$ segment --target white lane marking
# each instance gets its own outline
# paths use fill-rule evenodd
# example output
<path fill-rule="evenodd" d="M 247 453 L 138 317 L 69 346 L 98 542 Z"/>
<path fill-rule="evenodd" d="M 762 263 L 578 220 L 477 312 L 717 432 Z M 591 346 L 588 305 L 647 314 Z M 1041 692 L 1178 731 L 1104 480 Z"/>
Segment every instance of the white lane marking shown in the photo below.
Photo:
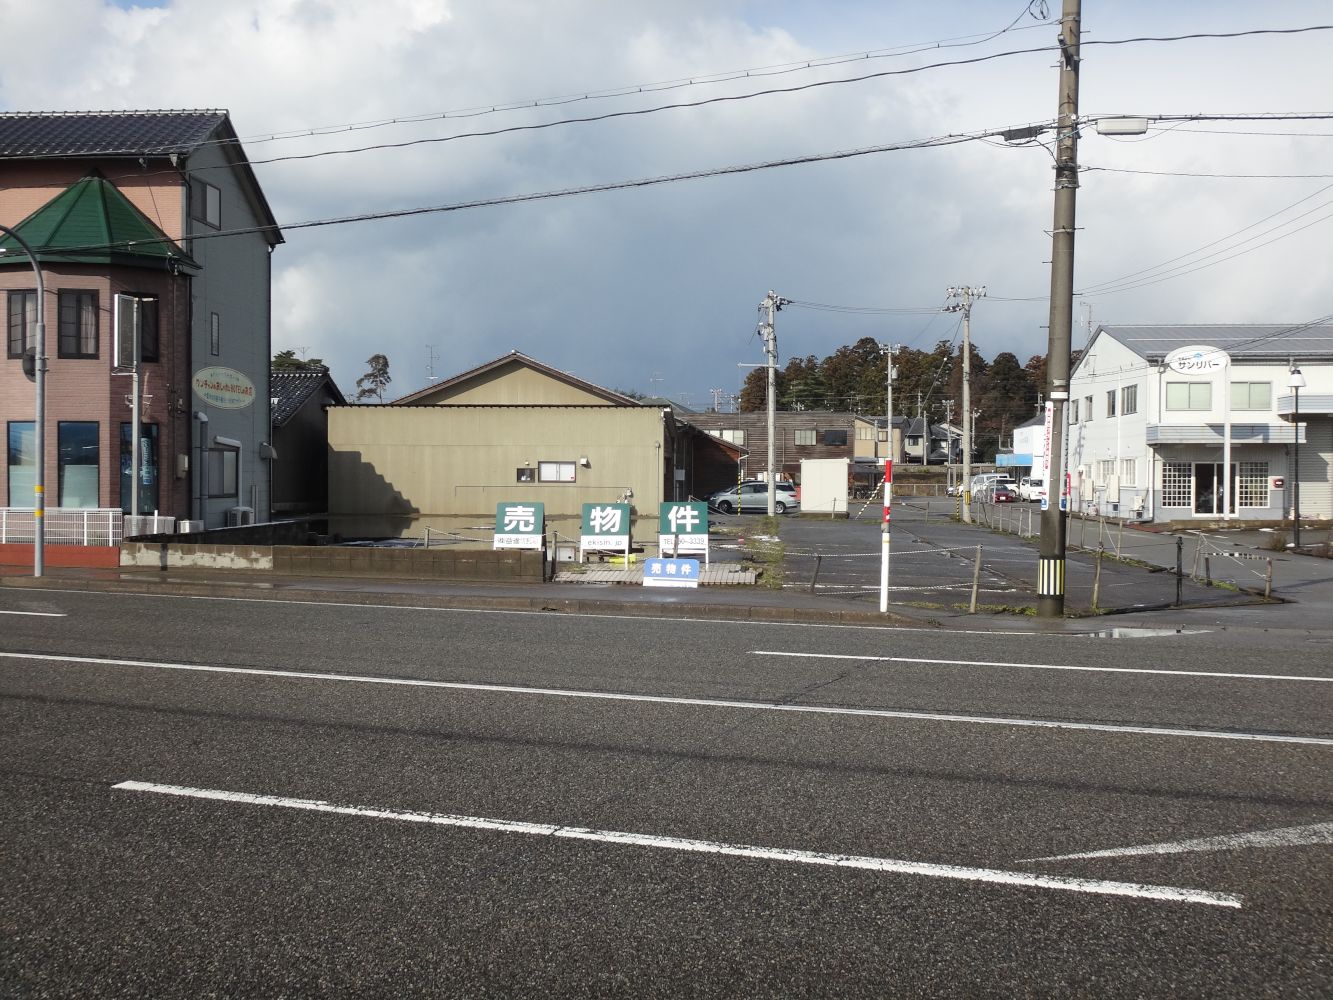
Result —
<path fill-rule="evenodd" d="M 779 657 L 830 659 L 872 662 L 891 662 L 916 664 L 1003 667 L 1022 669 L 1164 675 L 1195 677 L 1318 682 L 1333 683 L 1333 676 L 1328 677 L 1305 675 L 1280 675 L 1160 669 L 1154 668 L 1125 668 L 1094 666 L 1023 663 L 1008 661 L 965 660 L 863 655 L 817 653 L 761 650 L 751 650 L 752 655 Z"/>
<path fill-rule="evenodd" d="M 701 707 L 946 722 L 1174 737 L 1184 737 L 1333 747 L 1333 738 L 1326 738 L 1234 731 L 1217 731 L 950 714 L 940 713 L 665 696 L 523 686 L 300 671 L 67 656 L 0 652 L 0 658 L 111 667 L 130 667 L 294 679 L 484 692 Z"/>
<path fill-rule="evenodd" d="M 544 618 L 642 621 L 656 623 L 682 622 L 734 626 L 772 627 L 910 632 L 940 634 L 941 628 L 810 622 L 787 622 L 752 619 L 726 618 L 722 619 L 652 615 L 611 614 L 547 610 L 461 608 L 323 601 L 291 600 L 276 596 L 269 598 L 248 598 L 193 595 L 130 593 L 94 590 L 43 588 L 44 592 L 156 600 L 176 600 L 209 602 L 283 604 L 304 607 L 367 609 L 385 611 L 407 611 L 467 615 L 539 616 Z M 1087 633 L 949 628 L 948 634 L 990 636 L 1046 637 L 1066 638 L 1084 637 Z M 594 598 L 551 597 L 553 602 L 590 600 Z"/>
<path fill-rule="evenodd" d="M 334 804 L 326 801 L 132 781 L 115 784 L 114 789 L 263 806 L 453 827 L 717 855 L 969 881 L 1028 888 L 1049 889 L 1209 905 L 1240 909 L 1243 898 L 1238 895 L 1173 887 L 905 861 L 875 857 L 821 853 L 795 849 L 767 847 L 479 817 Z"/>
<path fill-rule="evenodd" d="M 1219 851 L 1247 848 L 1271 848 L 1328 844 L 1333 844 L 1333 823 L 1323 823 L 1304 826 L 1193 839 L 1039 858 L 1025 859 L 1025 862 L 1048 862 L 1079 859 L 1104 858 Z"/>
<path fill-rule="evenodd" d="M 30 616 L 39 617 L 66 617 L 66 613 L 48 613 L 24 611 L 20 611 L 0 610 L 0 615 Z"/>

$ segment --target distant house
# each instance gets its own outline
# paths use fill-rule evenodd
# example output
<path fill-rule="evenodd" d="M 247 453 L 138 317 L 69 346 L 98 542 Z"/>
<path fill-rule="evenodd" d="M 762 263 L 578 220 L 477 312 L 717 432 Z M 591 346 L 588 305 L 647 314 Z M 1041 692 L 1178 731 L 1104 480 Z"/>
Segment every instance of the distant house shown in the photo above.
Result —
<path fill-rule="evenodd" d="M 848 412 L 826 411 L 781 411 L 774 414 L 774 464 L 776 473 L 795 480 L 799 478 L 800 464 L 803 459 L 874 457 L 879 430 L 874 419 Z M 749 452 L 742 460 L 741 474 L 748 478 L 757 477 L 767 469 L 768 421 L 766 410 L 729 413 L 703 412 L 690 414 L 688 420 L 692 425 Z"/>
<path fill-rule="evenodd" d="M 137 476 L 139 511 L 203 521 L 211 528 L 239 518 L 266 518 L 269 506 L 270 253 L 283 239 L 225 111 L 132 111 L 126 112 L 0 113 L 0 220 L 35 249 L 45 288 L 47 378 L 44 468 L 52 470 L 45 493 L 47 507 L 130 509 L 132 476 Z M 32 507 L 35 472 L 35 396 L 22 371 L 23 355 L 36 349 L 37 290 L 34 269 L 16 239 L 0 237 L 0 291 L 6 300 L 7 350 L 0 371 L 0 422 L 6 426 L 8 460 L 0 469 L 0 502 L 9 507 Z M 141 379 L 140 469 L 132 471 L 132 370 L 137 364 Z"/>
<path fill-rule="evenodd" d="M 346 405 L 346 400 L 326 368 L 318 366 L 297 370 L 275 371 L 270 374 L 274 458 L 272 468 L 273 514 L 278 517 L 323 513 L 328 511 L 328 406 Z"/>
<path fill-rule="evenodd" d="M 329 509 L 331 530 L 346 536 L 385 537 L 415 533 L 428 526 L 444 528 L 492 523 L 498 502 L 543 502 L 548 521 L 561 522 L 559 531 L 575 536 L 583 503 L 631 502 L 637 519 L 653 526 L 636 529 L 653 535 L 660 502 L 702 495 L 711 481 L 733 482 L 741 450 L 678 421 L 668 407 L 648 405 L 555 368 L 515 351 L 388 404 L 329 408 Z"/>

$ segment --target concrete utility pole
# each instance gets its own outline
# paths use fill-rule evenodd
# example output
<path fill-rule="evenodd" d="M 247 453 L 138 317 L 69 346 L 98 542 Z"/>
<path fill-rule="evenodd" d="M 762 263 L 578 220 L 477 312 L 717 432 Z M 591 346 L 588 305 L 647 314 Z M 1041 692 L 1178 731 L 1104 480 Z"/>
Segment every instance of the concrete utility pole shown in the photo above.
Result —
<path fill-rule="evenodd" d="M 1070 384 L 1076 199 L 1078 183 L 1077 132 L 1081 23 L 1081 0 L 1064 0 L 1058 41 L 1062 51 L 1059 83 L 1057 134 L 1055 150 L 1055 183 L 1047 369 L 1047 398 L 1051 405 L 1048 463 L 1047 499 L 1043 502 L 1039 547 L 1037 615 L 1044 617 L 1062 617 L 1064 612 L 1067 521 L 1065 483 L 1064 433 Z"/>
<path fill-rule="evenodd" d="M 970 382 L 970 316 L 974 299 L 984 297 L 986 293 L 985 285 L 979 288 L 963 286 L 948 288 L 948 298 L 960 300 L 947 307 L 946 311 L 962 312 L 963 318 L 962 373 L 962 398 L 961 402 L 963 423 L 962 448 L 961 516 L 964 523 L 971 523 L 971 495 L 970 486 L 971 474 L 972 430 L 968 415 L 971 411 Z"/>
<path fill-rule="evenodd" d="M 893 444 L 892 414 L 893 408 L 893 383 L 896 373 L 894 358 L 901 345 L 891 344 L 885 344 L 880 347 L 885 353 L 886 361 L 886 457 L 892 460 L 896 460 Z"/>
<path fill-rule="evenodd" d="M 759 307 L 762 317 L 758 331 L 763 340 L 767 359 L 767 417 L 768 429 L 767 452 L 767 515 L 775 516 L 776 485 L 774 464 L 775 458 L 776 368 L 778 359 L 775 328 L 775 313 L 790 301 L 777 295 L 774 291 L 770 290 Z"/>

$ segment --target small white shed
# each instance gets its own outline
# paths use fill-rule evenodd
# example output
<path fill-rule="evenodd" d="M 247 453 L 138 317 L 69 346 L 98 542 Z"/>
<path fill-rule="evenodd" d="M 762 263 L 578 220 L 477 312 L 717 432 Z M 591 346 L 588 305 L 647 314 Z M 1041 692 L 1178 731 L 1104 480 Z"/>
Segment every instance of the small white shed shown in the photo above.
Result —
<path fill-rule="evenodd" d="M 808 513 L 821 513 L 846 516 L 848 512 L 848 498 L 849 458 L 831 458 L 827 459 L 801 459 L 801 511 Z"/>

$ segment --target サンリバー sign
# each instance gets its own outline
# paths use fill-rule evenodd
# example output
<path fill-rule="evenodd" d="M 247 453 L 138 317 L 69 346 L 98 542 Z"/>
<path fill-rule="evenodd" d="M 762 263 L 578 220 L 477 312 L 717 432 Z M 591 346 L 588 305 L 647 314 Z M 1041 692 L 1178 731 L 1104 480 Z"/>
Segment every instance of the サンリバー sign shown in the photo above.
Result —
<path fill-rule="evenodd" d="M 251 405 L 255 397 L 255 386 L 247 376 L 242 373 L 226 367 L 210 367 L 202 369 L 195 373 L 192 383 L 194 393 L 208 404 L 223 409 L 241 409 Z"/>
<path fill-rule="evenodd" d="M 1164 363 L 1169 369 L 1180 374 L 1191 375 L 1211 375 L 1216 372 L 1220 372 L 1230 364 L 1230 358 L 1226 352 L 1214 347 L 1199 345 L 1194 345 L 1175 349 L 1165 356 Z"/>

